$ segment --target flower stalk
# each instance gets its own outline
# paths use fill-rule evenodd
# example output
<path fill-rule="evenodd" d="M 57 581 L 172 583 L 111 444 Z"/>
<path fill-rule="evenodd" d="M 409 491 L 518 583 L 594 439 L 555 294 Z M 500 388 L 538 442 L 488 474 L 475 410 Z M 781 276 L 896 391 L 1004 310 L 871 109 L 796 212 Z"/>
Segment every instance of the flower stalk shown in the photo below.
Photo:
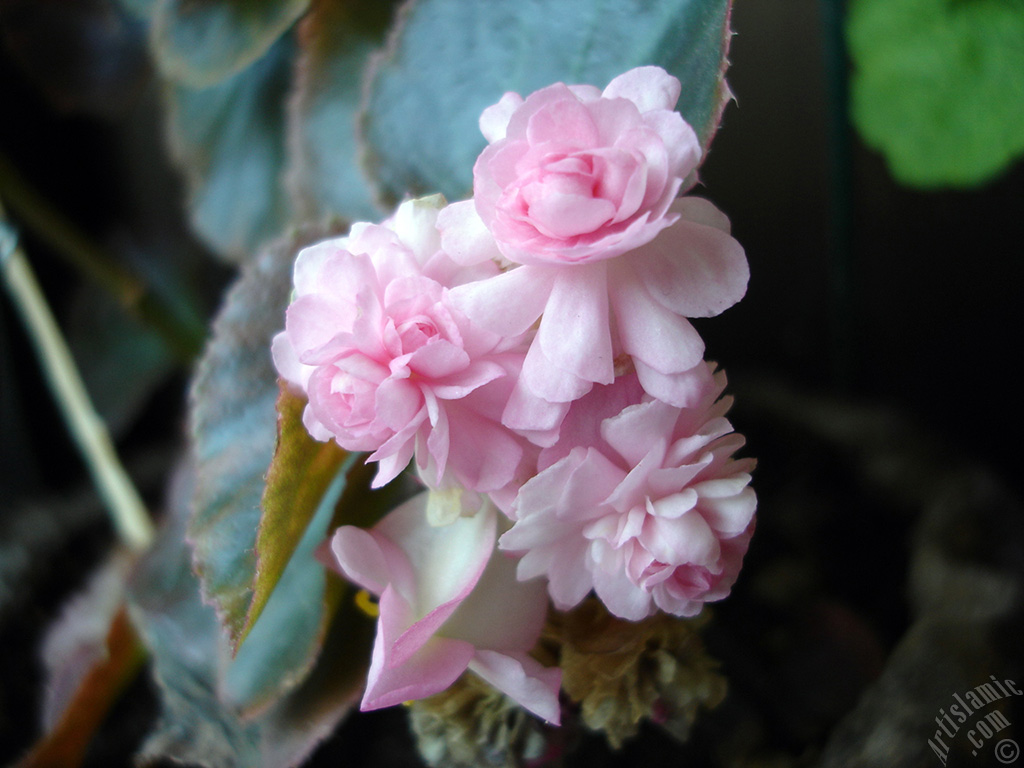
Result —
<path fill-rule="evenodd" d="M 140 551 L 148 547 L 154 537 L 154 528 L 144 504 L 117 456 L 107 429 L 92 404 L 70 352 L 23 251 L 19 245 L 16 230 L 7 222 L 0 204 L 0 257 L 5 285 L 21 315 L 37 353 L 53 395 L 93 477 L 95 483 L 112 516 L 113 523 L 121 539 L 131 548 Z"/>

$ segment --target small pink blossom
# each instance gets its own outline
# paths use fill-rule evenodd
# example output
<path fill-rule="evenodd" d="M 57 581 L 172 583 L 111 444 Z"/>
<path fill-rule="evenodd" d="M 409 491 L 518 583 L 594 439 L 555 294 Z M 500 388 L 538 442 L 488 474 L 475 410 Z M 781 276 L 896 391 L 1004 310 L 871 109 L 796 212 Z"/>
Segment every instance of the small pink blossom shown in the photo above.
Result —
<path fill-rule="evenodd" d="M 329 565 L 348 579 L 378 597 L 380 614 L 368 681 L 361 709 L 372 710 L 430 696 L 448 688 L 467 668 L 539 716 L 555 724 L 559 722 L 558 692 L 561 678 L 559 669 L 544 667 L 529 655 L 543 627 L 548 604 L 543 582 L 523 583 L 516 580 L 514 559 L 495 550 L 498 515 L 489 505 L 472 517 L 462 517 L 445 527 L 432 527 L 425 522 L 426 492 L 395 509 L 369 531 L 348 525 L 338 529 L 330 540 Z"/>
<path fill-rule="evenodd" d="M 756 496 L 748 484 L 754 460 L 731 458 L 744 442 L 724 417 L 731 399 L 718 399 L 725 386 L 725 376 L 702 363 L 689 375 L 698 394 L 692 407 L 678 408 L 644 395 L 635 377 L 623 377 L 611 387 L 596 389 L 569 409 L 561 440 L 541 455 L 541 471 L 523 486 L 511 509 L 516 524 L 500 538 L 500 548 L 524 554 L 517 569 L 520 580 L 546 576 L 555 606 L 563 610 L 574 607 L 592 588 L 615 616 L 638 621 L 657 609 L 685 617 L 698 613 L 704 603 L 725 597 L 736 579 L 753 530 Z"/>
<path fill-rule="evenodd" d="M 441 251 L 435 220 L 443 201 L 439 197 L 407 202 L 384 225 L 356 224 L 348 237 L 323 242 L 301 251 L 294 267 L 295 296 L 286 313 L 286 330 L 274 339 L 273 354 L 279 373 L 309 396 L 303 422 L 317 440 L 334 439 L 347 450 L 373 452 L 369 459 L 380 462 L 375 487 L 390 481 L 416 456 L 421 475 L 431 487 L 461 487 L 480 492 L 498 491 L 513 479 L 523 455 L 522 440 L 501 426 L 500 417 L 519 370 L 522 355 L 509 352 L 517 340 L 503 338 L 470 323 L 449 301 L 448 287 L 495 273 L 494 265 L 458 266 Z"/>
<path fill-rule="evenodd" d="M 579 264 L 611 258 L 646 243 L 678 218 L 667 211 L 685 179 L 696 167 L 702 154 L 697 136 L 674 108 L 680 93 L 680 82 L 659 67 L 638 67 L 612 80 L 603 92 L 592 86 L 569 86 L 559 83 L 535 92 L 525 99 L 511 92 L 481 115 L 480 128 L 490 143 L 474 165 L 474 199 L 460 213 L 469 218 L 471 205 L 507 260 L 522 264 Z"/>

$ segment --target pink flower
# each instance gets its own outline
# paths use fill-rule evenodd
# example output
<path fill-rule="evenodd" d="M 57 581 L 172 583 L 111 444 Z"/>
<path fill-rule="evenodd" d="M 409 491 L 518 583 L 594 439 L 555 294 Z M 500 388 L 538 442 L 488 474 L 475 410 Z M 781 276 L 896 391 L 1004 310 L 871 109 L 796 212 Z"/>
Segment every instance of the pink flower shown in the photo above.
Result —
<path fill-rule="evenodd" d="M 563 438 L 541 456 L 541 471 L 523 486 L 511 509 L 517 523 L 500 538 L 500 548 L 524 553 L 517 570 L 520 580 L 546 575 L 550 595 L 558 609 L 571 609 L 592 589 L 615 616 L 638 621 L 657 609 L 685 617 L 698 613 L 704 603 L 725 598 L 736 579 L 753 531 L 756 497 L 749 485 L 753 459 L 734 460 L 731 455 L 745 443 L 724 417 L 731 399 L 716 400 L 725 388 L 725 375 L 703 364 L 693 369 L 691 385 L 700 393 L 691 408 L 677 408 L 644 395 L 635 377 L 624 377 L 610 387 L 597 389 L 573 405 L 563 427 Z"/>
<path fill-rule="evenodd" d="M 426 492 L 395 509 L 369 531 L 348 525 L 338 529 L 330 542 L 331 568 L 379 598 L 379 620 L 368 682 L 361 708 L 369 711 L 442 692 L 469 669 L 537 715 L 553 723 L 559 723 L 558 691 L 561 677 L 559 669 L 543 667 L 528 654 L 537 641 L 546 616 L 547 599 L 542 582 L 520 583 L 515 578 L 515 560 L 494 551 L 498 516 L 490 505 L 472 517 L 460 517 L 447 527 L 432 527 L 425 522 Z"/>
<path fill-rule="evenodd" d="M 459 263 L 474 264 L 489 260 L 513 265 L 499 276 L 453 289 L 452 300 L 469 318 L 496 333 L 518 336 L 541 322 L 523 364 L 522 377 L 503 415 L 503 423 L 543 445 L 552 439 L 568 405 L 598 384 L 612 383 L 618 358 L 629 357 L 647 393 L 676 406 L 689 406 L 686 372 L 701 362 L 705 346 L 686 318 L 717 315 L 744 296 L 749 273 L 743 248 L 729 235 L 729 220 L 709 203 L 695 198 L 672 202 L 701 159 L 697 135 L 673 109 L 680 93 L 680 82 L 658 67 L 640 67 L 614 78 L 602 93 L 592 86 L 552 85 L 525 98 L 510 92 L 481 115 L 481 129 L 489 142 L 474 167 L 474 199 L 449 205 L 437 218 L 445 250 Z"/>
<path fill-rule="evenodd" d="M 659 67 L 639 67 L 615 78 L 603 92 L 591 86 L 569 86 L 559 83 L 537 91 L 525 99 L 511 92 L 481 115 L 480 128 L 490 143 L 474 165 L 474 198 L 471 204 L 507 259 L 522 264 L 579 264 L 612 258 L 648 242 L 678 217 L 667 213 L 685 178 L 695 169 L 702 155 L 697 135 L 674 109 L 680 93 L 680 82 Z"/>
<path fill-rule="evenodd" d="M 461 487 L 480 492 L 498 491 L 513 479 L 523 455 L 522 440 L 501 426 L 500 417 L 519 370 L 522 355 L 508 352 L 516 343 L 475 326 L 449 302 L 448 286 L 496 273 L 494 265 L 458 266 L 441 251 L 435 220 L 443 200 L 439 197 L 403 203 L 392 220 L 381 225 L 355 224 L 349 237 L 319 243 L 300 252 L 294 268 L 295 298 L 287 310 L 286 329 L 274 339 L 273 351 L 278 373 L 309 395 L 304 421 L 312 436 L 323 441 L 332 438 L 348 450 L 373 452 L 369 460 L 380 461 L 376 487 L 392 480 L 414 456 L 425 481 L 433 487 Z"/>
<path fill-rule="evenodd" d="M 691 369 L 701 363 L 705 344 L 686 318 L 716 316 L 743 297 L 750 274 L 743 249 L 729 234 L 729 220 L 709 202 L 698 198 L 681 198 L 670 207 L 677 220 L 650 242 L 617 258 L 578 264 L 527 264 L 483 280 L 464 284 L 452 290 L 452 302 L 477 324 L 495 333 L 512 336 L 528 332 L 540 318 L 539 327 L 524 360 L 520 382 L 502 418 L 507 427 L 551 432 L 565 411 L 565 405 L 584 395 L 595 384 L 609 384 L 614 380 L 616 359 L 628 356 L 648 394 L 678 407 L 692 405 Z M 452 232 L 443 228 L 441 237 L 446 241 Z M 439 226 L 445 227 L 443 211 Z"/>

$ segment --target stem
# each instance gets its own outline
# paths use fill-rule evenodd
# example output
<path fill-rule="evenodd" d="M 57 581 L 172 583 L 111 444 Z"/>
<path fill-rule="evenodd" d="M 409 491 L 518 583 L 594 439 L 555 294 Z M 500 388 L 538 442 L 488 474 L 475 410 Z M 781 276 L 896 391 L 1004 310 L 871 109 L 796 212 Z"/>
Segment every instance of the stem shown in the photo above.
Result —
<path fill-rule="evenodd" d="M 56 211 L 24 181 L 7 159 L 0 153 L 0 198 L 6 201 L 22 223 L 70 264 L 114 297 L 126 311 L 140 319 L 160 335 L 174 355 L 183 363 L 191 363 L 201 350 L 206 334 L 204 324 L 194 317 L 183 317 L 134 275 L 112 259 L 85 235 Z"/>
<path fill-rule="evenodd" d="M 15 230 L 5 221 L 3 208 L 0 204 L 0 263 L 8 290 L 20 312 L 36 349 L 53 395 L 78 446 L 83 455 L 99 491 L 112 515 L 114 525 L 123 541 L 133 549 L 142 550 L 148 547 L 154 536 L 154 529 L 142 500 L 118 459 L 108 432 L 92 405 L 71 355 L 23 252 L 18 245 Z"/>

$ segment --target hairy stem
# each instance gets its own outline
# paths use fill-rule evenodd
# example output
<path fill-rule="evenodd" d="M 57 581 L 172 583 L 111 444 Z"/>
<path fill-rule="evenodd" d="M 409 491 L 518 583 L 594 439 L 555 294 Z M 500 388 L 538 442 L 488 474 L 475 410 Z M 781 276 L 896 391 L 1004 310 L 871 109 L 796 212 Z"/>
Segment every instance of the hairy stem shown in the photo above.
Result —
<path fill-rule="evenodd" d="M 76 443 L 111 514 L 118 534 L 133 549 L 142 550 L 149 546 L 154 536 L 153 525 L 144 504 L 117 456 L 107 429 L 93 407 L 67 346 L 23 252 L 18 244 L 15 230 L 5 220 L 3 207 L 0 203 L 0 262 L 6 286 L 25 323 L 53 394 Z"/>

